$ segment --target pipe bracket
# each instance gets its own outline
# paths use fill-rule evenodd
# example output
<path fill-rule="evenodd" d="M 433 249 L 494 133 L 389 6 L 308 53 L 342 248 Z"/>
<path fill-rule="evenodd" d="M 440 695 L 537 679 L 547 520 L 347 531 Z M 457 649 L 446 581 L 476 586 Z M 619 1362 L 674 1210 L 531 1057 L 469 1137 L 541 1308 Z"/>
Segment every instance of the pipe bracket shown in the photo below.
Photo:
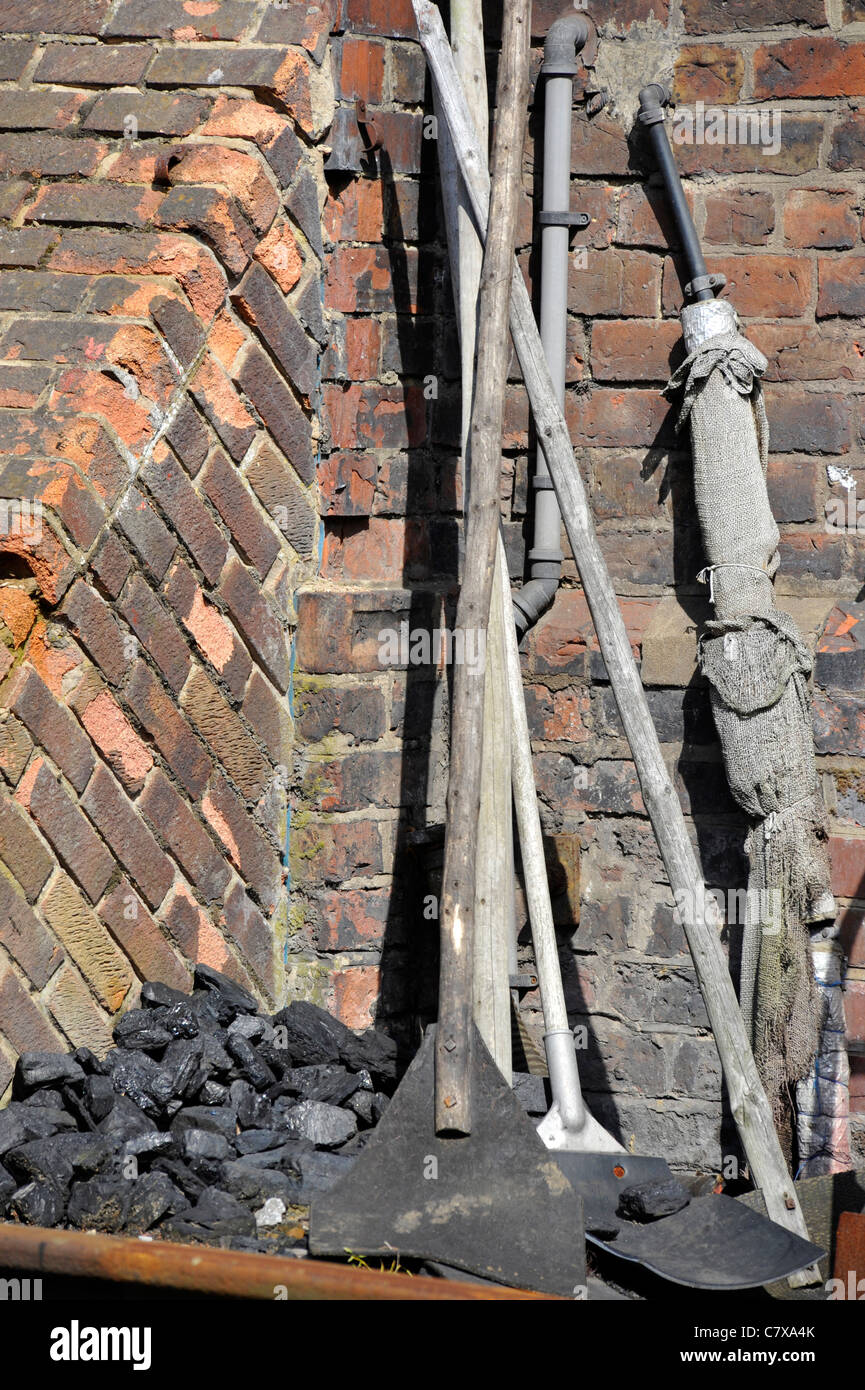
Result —
<path fill-rule="evenodd" d="M 589 225 L 592 219 L 589 215 L 581 212 L 557 211 L 541 211 L 538 215 L 538 222 L 542 227 L 549 226 L 563 226 L 576 229 L 583 228 Z"/>

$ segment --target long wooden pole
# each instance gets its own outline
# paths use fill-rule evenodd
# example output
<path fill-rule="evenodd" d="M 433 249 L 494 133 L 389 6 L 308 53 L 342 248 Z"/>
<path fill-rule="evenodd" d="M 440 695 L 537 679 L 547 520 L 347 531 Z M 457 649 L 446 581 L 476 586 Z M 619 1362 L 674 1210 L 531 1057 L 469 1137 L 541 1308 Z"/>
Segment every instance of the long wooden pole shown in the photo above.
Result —
<path fill-rule="evenodd" d="M 500 514 L 500 465 L 505 382 L 510 351 L 508 328 L 511 276 L 529 85 L 529 0 L 505 0 L 489 205 L 491 232 L 486 239 L 479 300 L 477 371 L 470 430 L 472 476 L 467 519 L 464 571 L 456 622 L 454 692 L 445 849 L 440 917 L 441 955 L 436 1064 L 435 1122 L 438 1132 L 471 1133 L 472 962 L 476 851 L 483 735 L 484 675 L 482 664 L 465 660 L 466 653 L 485 651 Z"/>
<path fill-rule="evenodd" d="M 506 1082 L 512 1079 L 512 1053 L 509 975 L 516 962 L 516 935 L 510 769 L 510 724 L 503 655 L 504 617 L 495 583 L 487 637 L 483 745 L 476 864 L 473 978 L 473 1015 L 475 1024 Z M 438 144 L 441 184 L 462 365 L 462 417 L 461 444 L 463 495 L 467 497 L 470 483 L 469 434 L 474 378 L 478 300 L 483 252 L 454 153 L 446 120 L 441 120 Z M 488 144 L 488 104 L 481 0 L 451 0 L 450 35 L 454 59 L 481 149 Z"/>
<path fill-rule="evenodd" d="M 770 1218 L 807 1238 L 807 1228 L 774 1126 L 771 1109 L 759 1077 L 720 942 L 720 916 L 713 898 L 708 895 L 672 781 L 665 765 L 625 626 L 597 536 L 565 419 L 555 394 L 523 277 L 514 258 L 512 265 L 511 329 L 534 416 L 537 435 L 546 458 L 619 711 L 631 749 L 644 800 L 676 900 L 722 1064 L 731 1107 L 755 1181 L 762 1190 Z M 474 137 L 438 8 L 428 0 L 413 0 L 420 37 L 439 95 L 481 236 L 495 234 L 496 224 L 485 161 Z M 815 1273 L 808 1270 L 794 1279 L 810 1283 Z"/>

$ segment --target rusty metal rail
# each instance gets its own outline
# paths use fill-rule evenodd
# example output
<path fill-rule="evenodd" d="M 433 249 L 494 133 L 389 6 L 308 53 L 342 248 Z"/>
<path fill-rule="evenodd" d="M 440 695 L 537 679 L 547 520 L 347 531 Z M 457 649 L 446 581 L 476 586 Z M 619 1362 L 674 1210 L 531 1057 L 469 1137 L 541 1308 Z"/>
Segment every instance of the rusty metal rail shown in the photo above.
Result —
<path fill-rule="evenodd" d="M 486 1284 L 475 1284 L 354 1268 L 333 1262 L 291 1258 L 82 1232 L 0 1223 L 0 1268 L 25 1269 L 44 1274 L 98 1279 L 212 1296 L 275 1301 L 473 1301 L 546 1299 L 546 1295 Z"/>

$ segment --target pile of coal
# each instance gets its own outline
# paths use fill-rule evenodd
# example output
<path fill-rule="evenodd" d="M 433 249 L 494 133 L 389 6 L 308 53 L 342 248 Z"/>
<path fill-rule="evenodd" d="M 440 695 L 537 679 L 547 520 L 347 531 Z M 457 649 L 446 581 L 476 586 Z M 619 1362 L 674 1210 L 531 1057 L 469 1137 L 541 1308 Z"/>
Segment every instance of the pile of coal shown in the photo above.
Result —
<path fill-rule="evenodd" d="M 83 1047 L 68 1055 L 30 1051 L 18 1059 L 11 1103 L 0 1112 L 0 1219 L 50 1227 L 58 1226 L 284 1253 L 303 1253 L 302 1209 L 349 1169 L 386 1108 L 396 1082 L 396 1044 L 378 1031 L 356 1033 L 316 1005 L 298 1000 L 269 1018 L 259 1013 L 257 1001 L 244 989 L 212 968 L 199 964 L 190 996 L 155 982 L 142 986 L 141 1007 L 122 1015 L 114 1030 L 115 1045 L 102 1060 Z"/>

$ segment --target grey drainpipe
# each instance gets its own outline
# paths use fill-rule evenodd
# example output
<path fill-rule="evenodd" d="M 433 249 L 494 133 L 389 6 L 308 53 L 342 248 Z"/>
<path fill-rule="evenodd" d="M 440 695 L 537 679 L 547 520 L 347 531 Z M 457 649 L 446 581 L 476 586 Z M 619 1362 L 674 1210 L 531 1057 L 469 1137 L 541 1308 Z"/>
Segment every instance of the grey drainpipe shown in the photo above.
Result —
<path fill-rule="evenodd" d="M 546 39 L 541 73 L 545 81 L 543 208 L 539 218 L 541 225 L 541 289 L 540 336 L 559 402 L 564 407 L 566 351 L 570 228 L 587 225 L 588 217 L 570 213 L 571 136 L 573 80 L 578 68 L 575 55 L 585 46 L 590 30 L 585 18 L 571 12 L 552 23 Z M 535 513 L 533 543 L 528 556 L 530 578 L 514 596 L 515 615 L 520 638 L 552 604 L 560 582 L 563 559 L 560 543 L 561 516 L 543 453 L 538 448 L 533 486 L 535 490 Z"/>

